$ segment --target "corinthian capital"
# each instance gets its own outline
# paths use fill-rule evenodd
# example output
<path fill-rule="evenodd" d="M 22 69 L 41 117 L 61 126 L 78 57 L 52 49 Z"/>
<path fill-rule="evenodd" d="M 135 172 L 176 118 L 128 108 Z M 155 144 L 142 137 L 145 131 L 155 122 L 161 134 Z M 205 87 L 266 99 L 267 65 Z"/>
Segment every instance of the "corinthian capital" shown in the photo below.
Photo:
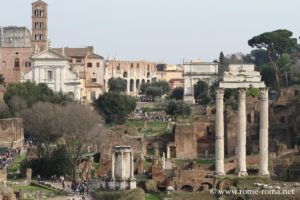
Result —
<path fill-rule="evenodd" d="M 224 89 L 220 88 L 217 88 L 216 91 L 216 99 L 223 99 L 224 95 Z"/>
<path fill-rule="evenodd" d="M 242 88 L 240 89 L 239 90 L 239 98 L 246 98 L 246 89 Z"/>
<path fill-rule="evenodd" d="M 268 99 L 268 88 L 261 88 L 260 91 L 260 99 Z"/>

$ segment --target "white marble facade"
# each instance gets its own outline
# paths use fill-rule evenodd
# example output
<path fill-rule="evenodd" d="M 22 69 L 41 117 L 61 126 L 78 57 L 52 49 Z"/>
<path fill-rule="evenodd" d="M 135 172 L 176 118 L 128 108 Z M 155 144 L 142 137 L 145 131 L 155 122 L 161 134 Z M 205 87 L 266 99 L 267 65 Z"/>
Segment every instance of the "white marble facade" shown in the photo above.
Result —
<path fill-rule="evenodd" d="M 186 102 L 193 103 L 195 102 L 194 97 L 194 85 L 200 80 L 206 82 L 208 86 L 210 86 L 218 80 L 218 63 L 214 63 L 195 61 L 196 60 L 183 64 L 184 72 L 184 101 Z"/>
<path fill-rule="evenodd" d="M 22 75 L 22 82 L 29 81 L 37 83 L 35 84 L 43 83 L 47 84 L 47 86 L 55 92 L 62 92 L 73 98 L 77 101 L 80 101 L 81 97 L 81 84 L 80 79 L 78 74 L 71 71 L 70 70 L 68 59 L 64 54 L 64 52 L 60 52 L 53 49 L 48 49 L 39 53 L 35 53 L 32 57 L 32 70 Z"/>

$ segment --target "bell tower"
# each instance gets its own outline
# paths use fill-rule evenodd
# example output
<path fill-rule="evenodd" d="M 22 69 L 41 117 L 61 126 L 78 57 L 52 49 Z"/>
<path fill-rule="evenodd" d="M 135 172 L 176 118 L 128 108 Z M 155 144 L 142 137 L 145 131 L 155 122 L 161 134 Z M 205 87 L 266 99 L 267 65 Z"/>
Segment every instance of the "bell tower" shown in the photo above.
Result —
<path fill-rule="evenodd" d="M 48 4 L 41 0 L 38 0 L 32 3 L 32 38 L 31 40 L 33 52 L 38 48 L 39 51 L 42 51 L 48 48 Z"/>

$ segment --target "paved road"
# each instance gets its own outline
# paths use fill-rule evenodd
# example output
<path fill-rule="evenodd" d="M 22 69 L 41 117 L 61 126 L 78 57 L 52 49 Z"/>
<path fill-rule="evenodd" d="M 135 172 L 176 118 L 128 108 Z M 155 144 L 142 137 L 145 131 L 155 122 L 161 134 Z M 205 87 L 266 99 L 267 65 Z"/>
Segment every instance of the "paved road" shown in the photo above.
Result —
<path fill-rule="evenodd" d="M 71 185 L 71 182 L 65 181 L 65 186 L 66 184 L 65 191 L 69 194 L 66 196 L 61 196 L 48 199 L 51 200 L 83 200 L 82 196 L 83 198 L 84 196 L 85 200 L 92 200 L 92 197 L 89 195 L 74 195 L 70 187 L 67 187 Z M 52 185 L 51 186 L 57 189 L 62 190 L 63 188 L 62 189 L 62 184 L 58 182 L 48 182 Z"/>

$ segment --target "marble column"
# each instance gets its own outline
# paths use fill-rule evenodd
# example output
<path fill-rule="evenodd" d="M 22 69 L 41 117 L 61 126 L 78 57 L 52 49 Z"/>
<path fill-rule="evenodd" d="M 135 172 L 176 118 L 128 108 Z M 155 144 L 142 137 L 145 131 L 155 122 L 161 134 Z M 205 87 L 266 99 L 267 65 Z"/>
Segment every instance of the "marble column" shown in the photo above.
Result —
<path fill-rule="evenodd" d="M 268 102 L 268 88 L 264 88 L 260 90 L 260 123 L 259 142 L 259 175 L 269 175 L 268 166 L 268 130 L 269 126 L 268 107 L 269 107 Z"/>
<path fill-rule="evenodd" d="M 170 159 L 170 146 L 167 146 L 167 159 Z"/>
<path fill-rule="evenodd" d="M 130 95 L 130 79 L 127 79 L 127 85 L 126 89 L 127 91 L 127 95 Z"/>
<path fill-rule="evenodd" d="M 133 179 L 134 177 L 134 163 L 133 154 L 131 151 L 130 156 L 130 178 Z"/>
<path fill-rule="evenodd" d="M 112 161 L 111 176 L 112 180 L 116 179 L 115 178 L 115 152 L 113 152 L 112 155 Z"/>
<path fill-rule="evenodd" d="M 138 95 L 136 94 L 137 90 L 136 85 L 136 80 L 133 79 L 133 91 L 134 95 Z"/>
<path fill-rule="evenodd" d="M 215 166 L 215 174 L 218 175 L 223 175 L 225 174 L 224 167 L 224 111 L 223 104 L 224 90 L 219 88 L 219 89 L 216 90 L 216 113 L 215 132 L 215 157 L 216 161 Z"/>
<path fill-rule="evenodd" d="M 238 106 L 238 119 L 237 142 L 238 170 L 238 175 L 241 176 L 247 176 L 246 159 L 246 122 L 247 124 L 246 115 L 246 90 L 244 89 L 239 89 Z"/>
<path fill-rule="evenodd" d="M 124 156 L 122 151 L 121 153 L 121 178 L 123 181 L 124 177 Z"/>

